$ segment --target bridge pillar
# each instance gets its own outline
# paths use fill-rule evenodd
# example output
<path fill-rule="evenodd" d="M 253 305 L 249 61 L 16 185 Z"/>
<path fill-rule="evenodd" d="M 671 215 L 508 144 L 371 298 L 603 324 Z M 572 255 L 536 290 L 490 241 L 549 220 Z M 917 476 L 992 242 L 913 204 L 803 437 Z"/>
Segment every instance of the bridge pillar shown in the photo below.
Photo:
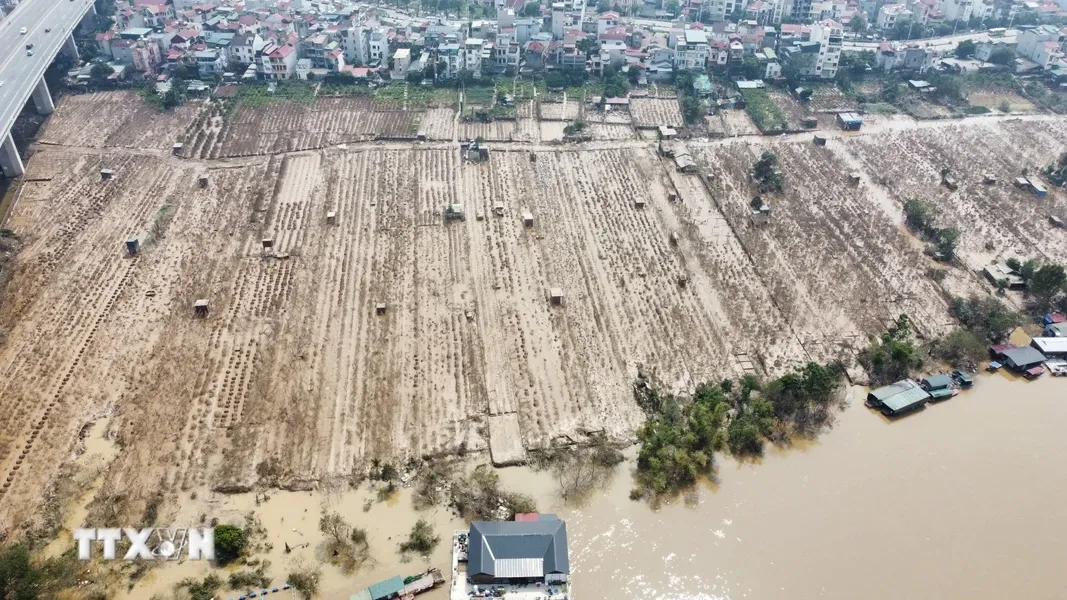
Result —
<path fill-rule="evenodd" d="M 62 48 L 62 52 L 72 59 L 77 63 L 80 58 L 79 52 L 73 34 L 66 39 Z"/>
<path fill-rule="evenodd" d="M 51 98 L 46 82 L 42 76 L 38 84 L 33 91 L 32 96 L 36 107 L 39 114 L 44 115 L 49 115 L 53 113 L 55 109 L 54 104 Z"/>
<path fill-rule="evenodd" d="M 24 174 L 24 167 L 14 142 L 12 135 L 8 133 L 0 144 L 0 165 L 5 176 L 12 178 L 20 176 Z"/>

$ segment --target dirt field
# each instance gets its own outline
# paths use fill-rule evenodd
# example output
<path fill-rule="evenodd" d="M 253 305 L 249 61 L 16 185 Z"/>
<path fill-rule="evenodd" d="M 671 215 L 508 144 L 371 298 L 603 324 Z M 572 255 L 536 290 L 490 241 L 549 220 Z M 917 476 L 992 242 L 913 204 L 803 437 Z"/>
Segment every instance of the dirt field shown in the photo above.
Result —
<path fill-rule="evenodd" d="M 1037 107 L 1028 100 L 1017 94 L 1000 91 L 995 92 L 972 92 L 967 95 L 967 100 L 969 104 L 976 106 L 983 106 L 995 110 L 1000 110 L 1005 101 L 1011 109 L 1007 112 L 1016 113 L 1031 113 L 1037 111 Z"/>
<path fill-rule="evenodd" d="M 198 105 L 190 104 L 172 112 L 162 113 L 143 103 L 136 92 L 111 92 L 79 95 L 67 95 L 62 98 L 63 110 L 57 112 L 47 121 L 38 138 L 38 143 L 98 148 L 107 147 L 169 149 L 197 114 Z"/>
<path fill-rule="evenodd" d="M 230 492 L 270 484 L 300 490 L 361 474 L 372 461 L 487 449 L 491 420 L 518 420 L 520 450 L 601 430 L 625 438 L 642 420 L 629 389 L 640 364 L 676 388 L 748 374 L 779 375 L 808 360 L 847 359 L 894 316 L 906 311 L 925 336 L 948 330 L 947 294 L 989 289 L 974 272 L 993 254 L 1039 254 L 1067 261 L 1067 235 L 1046 226 L 1047 212 L 1067 213 L 1062 190 L 1040 201 L 1004 184 L 986 188 L 975 179 L 987 169 L 1005 180 L 1025 167 L 1042 166 L 1065 148 L 1067 118 L 1042 116 L 920 123 L 901 117 L 853 135 L 831 130 L 827 148 L 814 147 L 810 135 L 687 142 L 704 175 L 683 175 L 655 152 L 656 142 L 604 134 L 628 123 L 593 123 L 596 140 L 582 145 L 540 145 L 562 131 L 563 121 L 460 124 L 456 135 L 493 139 L 488 163 L 464 163 L 454 142 L 360 142 L 367 135 L 406 131 L 421 118 L 433 118 L 433 140 L 448 136 L 448 110 L 382 113 L 350 97 L 298 106 L 279 104 L 203 123 L 218 130 L 184 159 L 169 153 L 175 134 L 202 120 L 194 110 L 161 116 L 138 113 L 139 98 L 103 95 L 62 99 L 45 135 L 62 140 L 58 127 L 81 113 L 100 140 L 115 134 L 115 113 L 131 115 L 121 128 L 158 127 L 128 147 L 38 144 L 28 166 L 28 181 L 7 225 L 24 240 L 0 306 L 0 527 L 28 524 L 88 422 L 104 416 L 119 448 L 91 511 L 110 522 L 138 521 L 161 489 L 166 503 L 197 513 L 189 494 L 208 488 Z M 945 223 L 961 227 L 963 263 L 940 286 L 927 277 L 923 245 L 902 227 L 901 203 L 913 194 L 938 198 Z M 750 169 L 760 152 L 778 152 L 787 190 L 769 196 L 773 218 L 763 226 L 750 223 Z M 936 185 L 938 170 L 946 164 L 962 179 L 959 191 L 950 194 Z M 468 219 L 444 223 L 442 209 L 460 203 Z M 133 234 L 142 242 L 139 256 L 126 257 L 123 241 Z M 192 303 L 203 297 L 211 303 L 207 318 L 194 318 Z M 264 256 L 260 242 L 269 236 L 279 258 Z M 101 113 L 85 108 L 91 101 L 120 109 Z M 845 181 L 851 170 L 864 173 L 859 187 Z M 563 290 L 562 305 L 548 302 L 551 288 Z M 114 180 L 100 181 L 102 166 L 115 170 Z M 529 142 L 504 141 L 518 129 Z M 534 226 L 523 227 L 522 212 L 533 213 Z M 256 139 L 273 121 L 281 129 Z"/>
<path fill-rule="evenodd" d="M 653 128 L 661 126 L 682 127 L 684 124 L 679 103 L 676 98 L 665 99 L 659 98 L 632 98 L 630 104 L 630 112 L 635 127 L 642 128 Z"/>

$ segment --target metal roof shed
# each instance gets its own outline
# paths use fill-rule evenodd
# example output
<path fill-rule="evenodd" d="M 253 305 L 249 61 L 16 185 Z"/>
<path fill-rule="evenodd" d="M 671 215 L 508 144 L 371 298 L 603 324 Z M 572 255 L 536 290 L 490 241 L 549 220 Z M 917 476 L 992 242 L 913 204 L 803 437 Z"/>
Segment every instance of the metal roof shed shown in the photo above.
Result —
<path fill-rule="evenodd" d="M 930 399 L 930 395 L 920 387 L 916 386 L 903 391 L 889 398 L 882 402 L 882 412 L 888 416 L 897 416 L 922 407 Z"/>
<path fill-rule="evenodd" d="M 1003 358 L 1001 362 L 1009 368 L 1018 371 L 1024 371 L 1045 361 L 1045 357 L 1041 352 L 1034 348 L 1029 346 L 1006 349 L 1001 354 Z"/>
<path fill-rule="evenodd" d="M 540 578 L 552 574 L 569 574 L 569 558 L 565 522 L 547 515 L 534 521 L 504 522 L 475 522 L 471 524 L 469 536 L 468 579 L 473 582 L 494 581 L 505 578 Z"/>
<path fill-rule="evenodd" d="M 367 588 L 370 594 L 371 600 L 386 600 L 397 597 L 404 587 L 403 578 L 399 576 L 395 576 L 381 582 L 374 584 Z"/>
<path fill-rule="evenodd" d="M 1039 351 L 1045 356 L 1051 358 L 1062 358 L 1067 357 L 1067 337 L 1034 337 L 1031 342 L 1031 346 L 1035 349 Z"/>
<path fill-rule="evenodd" d="M 950 387 L 952 381 L 950 376 L 942 374 L 937 375 L 926 378 L 922 381 L 923 387 L 928 390 L 936 390 Z"/>

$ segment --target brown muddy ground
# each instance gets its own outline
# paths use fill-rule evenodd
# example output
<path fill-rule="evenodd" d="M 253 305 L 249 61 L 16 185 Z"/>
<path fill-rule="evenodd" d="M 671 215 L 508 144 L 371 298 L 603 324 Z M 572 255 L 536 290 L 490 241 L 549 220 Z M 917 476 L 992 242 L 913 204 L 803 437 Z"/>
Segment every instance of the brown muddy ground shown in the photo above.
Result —
<path fill-rule="evenodd" d="M 948 329 L 945 291 L 923 276 L 929 260 L 901 225 L 900 206 L 906 194 L 938 191 L 931 177 L 945 160 L 961 171 L 1000 166 L 1003 172 L 1048 160 L 1063 149 L 1064 120 L 1042 117 L 1016 121 L 971 120 L 933 127 L 894 120 L 889 128 L 832 137 L 830 148 L 815 149 L 809 134 L 691 144 L 708 179 L 676 172 L 673 161 L 657 156 L 654 142 L 606 139 L 569 147 L 497 143 L 487 164 L 462 163 L 455 143 L 358 143 L 243 158 L 189 159 L 170 156 L 171 139 L 188 126 L 174 113 L 158 121 L 156 138 L 100 146 L 89 139 L 37 146 L 22 195 L 7 224 L 24 240 L 0 309 L 0 413 L 0 526 L 24 525 L 72 451 L 83 425 L 106 413 L 120 451 L 107 470 L 93 510 L 124 522 L 140 520 L 160 489 L 169 505 L 182 505 L 192 491 L 247 489 L 262 483 L 302 489 L 363 472 L 372 458 L 400 461 L 410 457 L 486 449 L 489 416 L 514 414 L 523 438 L 510 443 L 531 448 L 597 431 L 628 438 L 642 419 L 629 387 L 641 364 L 676 388 L 751 372 L 774 376 L 811 359 L 847 358 L 900 311 L 910 313 L 924 334 Z M 989 203 L 959 214 L 1000 235 L 998 245 L 1039 247 L 1063 261 L 1064 233 L 1038 227 L 1040 211 L 1063 207 L 1062 191 L 1053 191 L 1039 208 L 1004 189 L 980 190 L 963 183 L 955 203 Z M 753 192 L 746 173 L 763 148 L 780 153 L 787 185 L 767 226 L 754 227 L 746 215 Z M 955 268 L 958 290 L 983 289 L 970 259 L 977 236 L 964 230 L 965 269 Z M 86 103 L 124 99 L 64 98 L 45 136 Z M 91 138 L 109 140 L 123 127 L 110 113 L 100 116 Z M 222 148 L 260 126 L 236 117 Z M 468 219 L 444 223 L 443 206 L 462 203 Z M 358 133 L 320 115 L 336 141 Z M 122 242 L 131 234 L 141 238 L 142 254 L 127 258 Z M 208 318 L 194 319 L 192 303 L 201 297 L 211 301 Z M 842 175 L 858 168 L 866 173 L 860 188 L 848 185 Z M 267 236 L 284 258 L 265 257 L 260 242 Z M 549 289 L 562 289 L 563 306 L 549 304 Z M 247 148 L 259 153 L 278 144 L 267 139 Z M 115 180 L 100 181 L 103 167 L 115 170 Z M 524 211 L 534 214 L 533 228 L 522 224 Z M 448 136 L 443 113 L 437 135 Z"/>

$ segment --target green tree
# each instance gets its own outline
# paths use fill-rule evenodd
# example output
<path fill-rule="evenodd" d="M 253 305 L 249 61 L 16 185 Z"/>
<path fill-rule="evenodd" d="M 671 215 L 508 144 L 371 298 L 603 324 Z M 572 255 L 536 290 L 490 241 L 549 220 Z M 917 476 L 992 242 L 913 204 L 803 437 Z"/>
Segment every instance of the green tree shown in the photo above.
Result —
<path fill-rule="evenodd" d="M 592 37 L 586 37 L 578 40 L 576 43 L 576 49 L 584 53 L 588 59 L 595 51 L 597 51 L 599 46 L 596 39 Z"/>
<path fill-rule="evenodd" d="M 1015 52 L 1008 48 L 1001 48 L 993 51 L 990 55 L 987 62 L 1000 65 L 1013 65 L 1015 58 Z"/>
<path fill-rule="evenodd" d="M 628 66 L 627 77 L 628 80 L 631 85 L 638 85 L 641 76 L 644 70 L 640 67 L 635 65 Z"/>
<path fill-rule="evenodd" d="M 108 79 L 114 72 L 114 69 L 108 64 L 102 61 L 93 63 L 90 69 L 90 79 L 98 83 Z"/>
<path fill-rule="evenodd" d="M 849 22 L 849 27 L 853 32 L 860 33 L 866 30 L 868 24 L 865 14 L 861 13 L 856 13 Z"/>
<path fill-rule="evenodd" d="M 764 70 L 758 59 L 753 56 L 746 56 L 742 61 L 741 70 L 741 74 L 744 78 L 750 80 L 759 79 L 763 78 Z"/>
<path fill-rule="evenodd" d="M 973 367 L 985 356 L 987 339 L 970 330 L 960 328 L 953 331 L 938 342 L 935 348 L 935 354 L 940 358 L 959 368 Z"/>
<path fill-rule="evenodd" d="M 216 559 L 219 564 L 226 564 L 234 560 L 240 556 L 247 544 L 247 535 L 244 529 L 233 525 L 220 525 L 214 528 L 215 549 Z"/>
<path fill-rule="evenodd" d="M 704 103 L 697 98 L 691 96 L 687 96 L 681 99 L 681 107 L 683 118 L 687 124 L 692 124 L 697 123 L 702 120 L 705 113 Z"/>
<path fill-rule="evenodd" d="M 1029 283 L 1029 290 L 1036 301 L 1040 311 L 1048 308 L 1054 296 L 1062 290 L 1067 282 L 1067 275 L 1062 265 L 1054 264 L 1042 265 L 1034 274 Z"/>
<path fill-rule="evenodd" d="M 933 226 L 935 216 L 936 212 L 932 204 L 922 199 L 916 198 L 912 198 L 905 201 L 904 207 L 905 221 L 908 227 L 917 232 L 922 233 L 928 232 Z"/>
<path fill-rule="evenodd" d="M 956 228 L 949 228 L 937 229 L 936 244 L 937 250 L 942 260 L 947 261 L 952 261 L 955 257 L 960 235 L 960 231 Z"/>
<path fill-rule="evenodd" d="M 541 8 L 539 2 L 527 2 L 524 6 L 522 10 L 523 16 L 530 17 L 535 17 L 541 15 Z"/>
<path fill-rule="evenodd" d="M 995 298 L 984 296 L 972 296 L 968 299 L 955 296 L 950 304 L 950 313 L 957 318 L 966 329 L 975 333 L 989 341 L 999 344 L 1016 327 L 1023 322 L 1022 315 L 1010 310 L 1001 302 Z"/>
<path fill-rule="evenodd" d="M 955 51 L 957 58 L 967 58 L 974 55 L 976 48 L 976 43 L 972 40 L 968 39 L 958 43 Z"/>
<path fill-rule="evenodd" d="M 412 528 L 408 539 L 401 543 L 399 548 L 402 553 L 412 552 L 422 555 L 429 555 L 440 541 L 440 537 L 436 535 L 432 526 L 429 522 L 424 519 L 419 519 Z"/>
<path fill-rule="evenodd" d="M 746 414 L 734 419 L 729 425 L 727 430 L 728 444 L 731 453 L 737 455 L 762 455 L 764 443 L 763 438 L 758 425 L 753 417 Z"/>
<path fill-rule="evenodd" d="M 664 10 L 670 14 L 675 17 L 680 14 L 680 5 L 678 0 L 667 0 L 664 6 Z"/>
<path fill-rule="evenodd" d="M 612 6 L 610 0 L 601 0 L 596 4 L 596 9 L 598 13 L 602 13 L 610 11 Z"/>

